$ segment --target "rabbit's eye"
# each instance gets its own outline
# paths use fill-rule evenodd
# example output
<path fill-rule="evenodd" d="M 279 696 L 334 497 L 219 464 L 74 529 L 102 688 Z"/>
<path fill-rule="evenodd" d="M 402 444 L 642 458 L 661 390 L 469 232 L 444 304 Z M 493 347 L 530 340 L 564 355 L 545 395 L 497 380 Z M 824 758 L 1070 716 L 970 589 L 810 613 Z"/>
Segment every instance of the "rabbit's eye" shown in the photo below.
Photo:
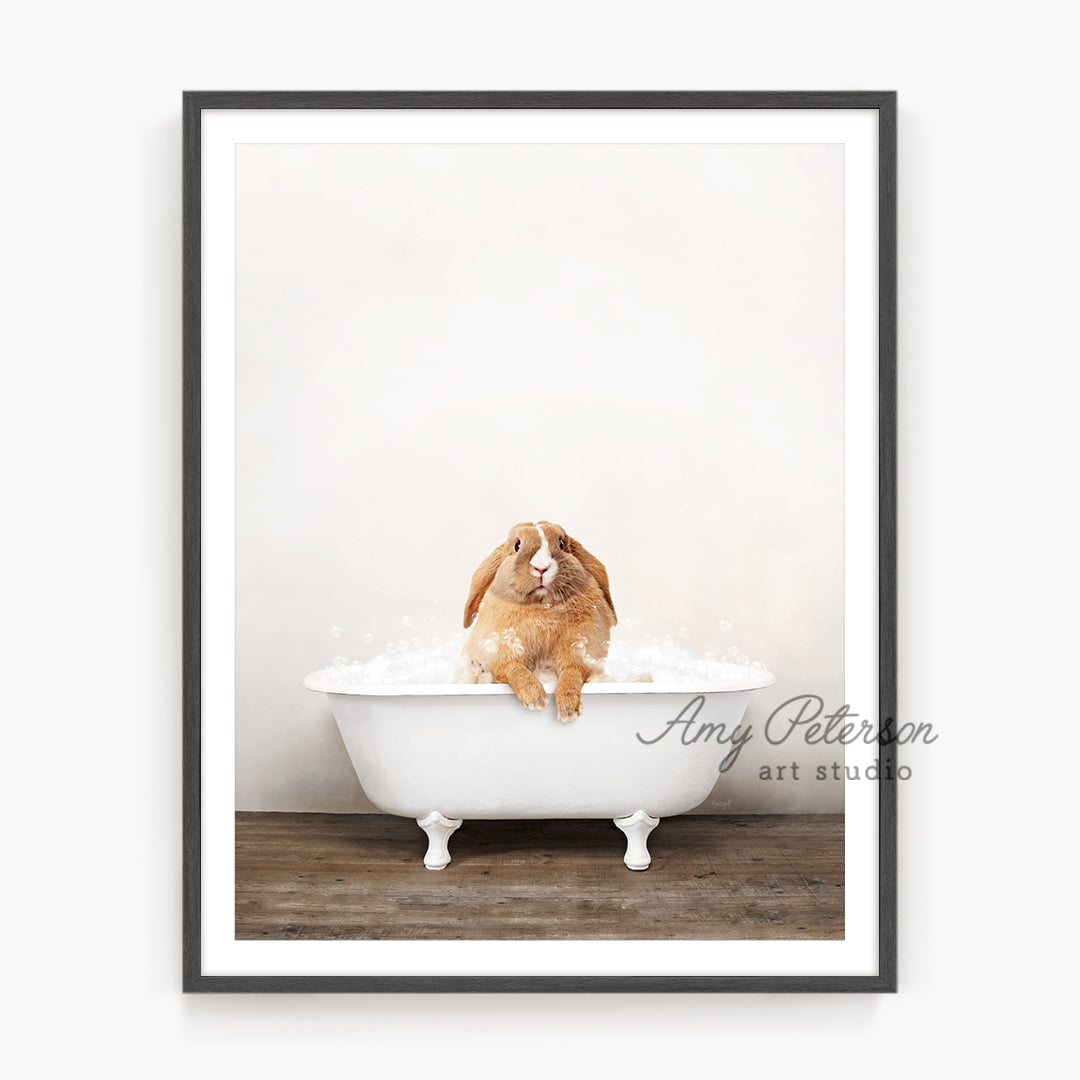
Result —
<path fill-rule="evenodd" d="M 515 546 L 514 548 L 515 552 L 520 550 L 521 544 L 520 538 L 515 541 Z"/>
<path fill-rule="evenodd" d="M 564 549 L 565 547 L 565 537 L 561 537 L 559 541 L 559 545 L 560 549 Z"/>

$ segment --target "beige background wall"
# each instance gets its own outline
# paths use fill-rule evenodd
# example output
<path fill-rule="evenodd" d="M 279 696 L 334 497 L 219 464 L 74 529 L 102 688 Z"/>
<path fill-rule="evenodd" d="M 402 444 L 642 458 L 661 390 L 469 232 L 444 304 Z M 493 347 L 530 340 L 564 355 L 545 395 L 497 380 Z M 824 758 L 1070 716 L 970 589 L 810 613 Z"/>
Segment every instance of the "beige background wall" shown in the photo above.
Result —
<path fill-rule="evenodd" d="M 722 652 L 734 643 L 778 673 L 778 685 L 754 697 L 748 719 L 758 728 L 776 705 L 797 693 L 818 693 L 831 705 L 843 704 L 843 154 L 836 146 L 255 146 L 241 147 L 237 164 L 237 804 L 243 810 L 370 811 L 323 699 L 300 689 L 302 677 L 336 657 L 371 655 L 365 641 L 457 632 L 470 573 L 515 521 L 542 517 L 558 521 L 607 563 L 624 639 L 688 630 L 687 647 Z M 842 785 L 805 777 L 837 754 L 803 745 L 769 749 L 759 737 L 702 810 L 841 810 Z M 796 760 L 805 765 L 800 783 L 760 781 L 758 765 Z"/>

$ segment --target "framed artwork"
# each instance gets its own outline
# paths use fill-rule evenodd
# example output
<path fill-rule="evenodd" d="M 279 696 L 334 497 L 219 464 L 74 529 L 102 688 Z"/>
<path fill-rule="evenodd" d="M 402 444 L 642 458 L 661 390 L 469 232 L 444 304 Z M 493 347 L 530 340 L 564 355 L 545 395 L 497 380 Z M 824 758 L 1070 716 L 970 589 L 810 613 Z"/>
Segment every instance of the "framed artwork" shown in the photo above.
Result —
<path fill-rule="evenodd" d="M 194 992 L 879 992 L 896 990 L 896 786 L 903 779 L 896 712 L 896 95 L 891 92 L 186 92 L 183 103 L 184 625 L 184 990 Z"/>

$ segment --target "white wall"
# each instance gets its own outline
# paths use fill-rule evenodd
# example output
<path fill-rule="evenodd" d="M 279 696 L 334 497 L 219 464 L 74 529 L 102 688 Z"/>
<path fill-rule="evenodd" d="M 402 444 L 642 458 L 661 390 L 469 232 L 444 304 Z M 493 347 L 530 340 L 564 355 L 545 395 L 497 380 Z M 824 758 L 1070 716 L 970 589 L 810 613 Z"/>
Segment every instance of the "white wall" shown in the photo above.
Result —
<path fill-rule="evenodd" d="M 842 145 L 250 145 L 237 150 L 237 805 L 241 810 L 368 810 L 325 702 L 300 689 L 302 676 L 339 656 L 366 657 L 388 640 L 458 633 L 471 573 L 516 521 L 557 520 L 607 564 L 620 623 L 614 639 L 634 643 L 664 633 L 698 653 L 738 646 L 777 672 L 777 685 L 754 696 L 747 720 L 759 733 L 770 711 L 797 694 L 818 694 L 834 709 L 844 704 L 844 149 Z M 843 782 L 814 780 L 814 767 L 844 758 L 830 746 L 771 746 L 759 736 L 702 809 L 738 812 L 843 810 Z M 801 763 L 802 783 L 758 780 L 761 761 Z M 862 715 L 876 715 L 876 702 L 853 702 Z"/>
<path fill-rule="evenodd" d="M 201 3 L 168 7 L 111 2 L 18 7 L 6 15 L 3 319 L 4 600 L 5 884 L 8 1056 L 35 1077 L 69 1077 L 100 1061 L 113 1077 L 292 1077 L 342 1069 L 392 1068 L 399 1075 L 472 1071 L 494 1051 L 528 1077 L 589 1061 L 628 1077 L 686 1068 L 805 1078 L 933 1076 L 955 1058 L 971 1071 L 1054 1074 L 1071 1041 L 1068 875 L 1076 735 L 1064 672 L 1071 670 L 1075 536 L 1069 499 L 1076 448 L 1074 124 L 1070 110 L 1075 18 L 1062 4 L 1038 2 L 1008 13 L 960 3 L 715 5 L 549 4 L 540 12 L 492 4 L 417 5 Z M 901 90 L 901 704 L 906 715 L 936 723 L 942 739 L 918 757 L 900 798 L 900 994 L 893 996 L 367 997 L 312 995 L 180 997 L 179 990 L 179 174 L 181 88 L 357 88 L 887 87 Z"/>

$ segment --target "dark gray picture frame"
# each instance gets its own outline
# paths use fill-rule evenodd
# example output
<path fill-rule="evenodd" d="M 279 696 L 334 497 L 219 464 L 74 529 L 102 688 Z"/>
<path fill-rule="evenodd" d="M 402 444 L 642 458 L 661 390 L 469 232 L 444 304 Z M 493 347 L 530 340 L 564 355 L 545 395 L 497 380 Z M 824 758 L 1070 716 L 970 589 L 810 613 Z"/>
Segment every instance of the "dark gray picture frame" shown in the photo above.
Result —
<path fill-rule="evenodd" d="M 533 110 L 537 109 L 876 110 L 878 126 L 879 541 L 879 718 L 895 722 L 897 711 L 896 666 L 896 267 L 897 98 L 895 92 L 697 92 L 653 91 L 609 92 L 208 92 L 185 92 L 183 99 L 183 989 L 187 992 L 415 993 L 419 992 L 532 993 L 735 992 L 894 992 L 897 988 L 897 810 L 896 743 L 881 744 L 878 786 L 879 836 L 878 974 L 871 976 L 663 977 L 399 976 L 205 976 L 201 969 L 201 484 L 201 268 L 202 244 L 201 137 L 203 110 L 456 109 Z"/>

